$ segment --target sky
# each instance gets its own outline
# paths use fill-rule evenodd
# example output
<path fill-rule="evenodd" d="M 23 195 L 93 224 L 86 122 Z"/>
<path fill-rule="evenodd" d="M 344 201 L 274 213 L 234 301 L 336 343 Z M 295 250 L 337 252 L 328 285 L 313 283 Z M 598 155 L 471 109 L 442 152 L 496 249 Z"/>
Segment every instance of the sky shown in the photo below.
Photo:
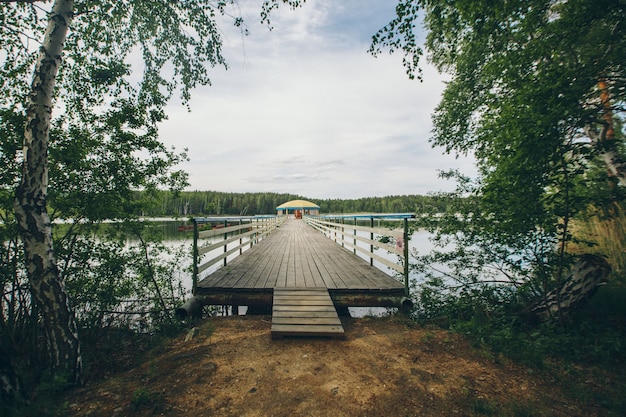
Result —
<path fill-rule="evenodd" d="M 438 171 L 456 168 L 469 175 L 475 172 L 471 159 L 444 154 L 441 148 L 432 149 L 428 140 L 432 130 L 431 114 L 439 101 L 444 87 L 444 78 L 423 60 L 424 81 L 409 80 L 401 63 L 402 54 L 383 54 L 376 59 L 367 53 L 372 35 L 393 17 L 396 0 L 309 0 L 296 11 L 282 6 L 271 15 L 272 31 L 259 23 L 260 1 L 240 0 L 238 10 L 243 16 L 250 34 L 244 37 L 225 20 L 221 26 L 228 69 L 215 68 L 211 72 L 212 85 L 196 89 L 192 92 L 191 113 L 179 103 L 173 103 L 166 109 L 170 119 L 161 127 L 161 137 L 165 143 L 180 149 L 187 148 L 191 160 L 178 167 L 189 173 L 190 190 L 209 190 L 229 192 L 269 192 L 298 194 L 312 199 L 347 199 L 391 195 L 422 194 L 455 188 L 453 183 L 438 178 Z"/>

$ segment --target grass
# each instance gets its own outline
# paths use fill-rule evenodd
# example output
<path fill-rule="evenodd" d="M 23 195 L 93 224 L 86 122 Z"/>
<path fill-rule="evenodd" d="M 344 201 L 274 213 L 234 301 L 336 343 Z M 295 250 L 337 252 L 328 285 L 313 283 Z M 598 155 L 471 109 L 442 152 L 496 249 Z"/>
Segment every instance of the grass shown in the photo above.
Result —
<path fill-rule="evenodd" d="M 153 408 L 153 410 L 157 410 L 160 406 L 162 399 L 162 394 L 158 392 L 151 391 L 150 389 L 144 388 L 139 388 L 133 392 L 131 399 L 131 407 L 133 411 L 137 411 L 143 408 Z"/>
<path fill-rule="evenodd" d="M 603 215 L 600 210 L 594 208 L 590 208 L 585 219 L 573 222 L 571 229 L 575 236 L 581 241 L 590 243 L 593 252 L 597 252 L 606 256 L 608 261 L 613 268 L 613 278 L 625 282 L 624 275 L 626 272 L 626 251 L 623 250 L 626 246 L 626 211 L 617 203 L 610 208 L 611 216 Z M 569 249 L 577 253 L 581 253 L 589 251 L 588 247 L 583 246 L 583 244 L 572 244 Z"/>

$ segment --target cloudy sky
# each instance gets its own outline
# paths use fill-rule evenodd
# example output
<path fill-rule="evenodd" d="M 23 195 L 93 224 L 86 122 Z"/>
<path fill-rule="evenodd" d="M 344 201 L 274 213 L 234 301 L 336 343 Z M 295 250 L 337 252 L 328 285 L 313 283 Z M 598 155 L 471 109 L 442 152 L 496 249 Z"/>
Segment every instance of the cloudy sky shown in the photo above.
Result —
<path fill-rule="evenodd" d="M 433 191 L 453 189 L 453 184 L 436 178 L 438 171 L 456 167 L 469 174 L 473 172 L 472 161 L 443 154 L 442 149 L 431 149 L 428 139 L 432 128 L 430 115 L 439 101 L 443 87 L 443 78 L 428 66 L 424 66 L 424 82 L 408 80 L 398 54 L 374 58 L 367 53 L 372 35 L 392 18 L 396 0 L 307 0 L 303 7 L 294 11 L 284 7 L 272 13 L 272 32 L 258 23 L 261 2 L 240 0 L 240 11 L 247 22 L 250 35 L 243 37 L 225 22 L 222 27 L 229 70 L 215 69 L 212 73 L 212 86 L 194 90 L 190 113 L 176 102 L 168 108 L 169 120 L 161 127 L 162 140 L 181 149 L 188 148 L 191 161 L 181 166 L 190 174 L 190 190 L 213 190 L 231 192 L 288 192 L 315 199 L 352 198 L 405 194 L 424 194 Z"/>

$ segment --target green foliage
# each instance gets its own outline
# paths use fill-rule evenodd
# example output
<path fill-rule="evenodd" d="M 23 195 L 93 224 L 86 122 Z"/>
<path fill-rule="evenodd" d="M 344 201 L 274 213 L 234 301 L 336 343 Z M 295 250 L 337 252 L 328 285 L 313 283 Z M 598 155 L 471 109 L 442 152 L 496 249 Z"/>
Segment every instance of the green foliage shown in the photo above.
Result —
<path fill-rule="evenodd" d="M 72 388 L 74 385 L 67 383 L 67 376 L 59 374 L 53 375 L 47 372 L 41 377 L 38 385 L 30 393 L 28 402 L 17 406 L 8 410 L 7 417 L 28 417 L 36 415 L 43 417 L 50 417 L 63 416 L 66 405 L 59 402 L 59 397 Z"/>
<path fill-rule="evenodd" d="M 626 32 L 619 23 L 625 12 L 623 4 L 611 1 L 599 2 L 589 1 L 557 3 L 545 1 L 515 1 L 496 6 L 466 0 L 445 4 L 419 1 L 400 1 L 396 18 L 376 36 L 372 45 L 382 47 L 395 43 L 410 44 L 403 31 L 393 30 L 416 22 L 421 11 L 428 33 L 425 46 L 433 63 L 453 76 L 434 115 L 433 145 L 444 147 L 447 152 L 471 153 L 476 156 L 481 176 L 474 193 L 480 200 L 481 213 L 493 220 L 494 228 L 504 228 L 515 234 L 538 228 L 547 229 L 549 233 L 562 233 L 561 240 L 568 241 L 567 220 L 597 198 L 598 183 L 588 176 L 589 168 L 594 165 L 594 156 L 602 149 L 599 143 L 591 147 L 586 132 L 596 124 L 604 124 L 607 109 L 600 105 L 600 95 L 596 86 L 601 77 L 607 77 L 610 100 L 617 103 L 623 102 L 623 57 L 612 52 L 626 48 Z M 622 108 L 617 104 L 611 108 L 617 144 L 623 139 L 618 118 Z M 556 225 L 563 220 L 565 228 L 559 232 Z"/>
<path fill-rule="evenodd" d="M 211 191 L 178 191 L 174 192 L 166 190 L 153 190 L 145 192 L 135 192 L 135 198 L 148 203 L 147 207 L 143 207 L 143 214 L 149 216 L 192 216 L 215 215 L 242 215 L 275 214 L 277 206 L 287 201 L 295 199 L 303 199 L 302 196 L 290 194 L 262 193 L 234 193 Z"/>
<path fill-rule="evenodd" d="M 76 315 L 86 326 L 105 326 L 122 314 L 135 313 L 119 306 L 136 296 L 151 324 L 171 319 L 171 305 L 175 303 L 180 290 L 174 286 L 167 270 L 154 262 L 155 253 L 159 248 L 136 231 L 140 244 L 127 249 L 119 238 L 106 242 L 93 240 L 89 228 L 95 222 L 111 219 L 132 219 L 140 213 L 144 202 L 134 199 L 134 191 L 166 187 L 176 191 L 187 185 L 187 175 L 173 168 L 187 156 L 166 148 L 158 139 L 158 126 L 165 118 L 164 107 L 176 91 L 184 103 L 188 104 L 191 88 L 209 83 L 208 71 L 215 65 L 225 65 L 216 16 L 226 16 L 225 3 L 196 0 L 183 3 L 97 0 L 62 3 L 68 8 L 61 14 L 50 13 L 58 4 L 41 6 L 36 2 L 0 2 L 0 49 L 0 133 L 1 137 L 0 201 L 8 235 L 4 241 L 11 242 L 2 260 L 9 266 L 0 283 L 3 294 L 0 304 L 3 322 L 9 329 L 1 342 L 9 345 L 8 352 L 18 351 L 20 338 L 36 340 L 39 335 L 19 336 L 25 323 L 38 329 L 43 322 L 47 327 L 45 335 L 72 334 L 74 343 L 49 343 L 49 358 L 61 358 L 59 368 L 70 367 L 78 381 L 80 372 L 79 345 L 72 320 L 53 320 L 51 309 L 41 309 L 46 316 L 39 323 L 39 313 L 32 304 L 25 272 L 37 270 L 22 264 L 35 247 L 46 247 L 50 280 L 66 284 L 76 302 Z M 23 240 L 31 235 L 35 244 L 18 247 L 10 201 L 18 189 L 18 212 L 42 214 L 43 226 L 37 228 L 34 221 L 20 223 Z M 52 219 L 72 219 L 75 223 L 52 246 L 47 211 Z M 43 51 L 38 46 L 47 41 L 61 66 L 44 62 L 35 72 L 34 64 Z M 25 140 L 25 120 L 32 120 L 39 105 L 44 107 L 31 140 Z M 57 292 L 40 292 L 38 299 L 54 298 L 67 299 L 63 285 L 49 287 Z M 61 21 L 67 23 L 68 37 L 63 29 L 47 31 L 48 23 Z M 34 72 L 37 78 L 50 80 L 48 91 L 30 82 Z M 68 303 L 56 303 L 57 310 L 72 317 Z M 42 278 L 41 274 L 30 272 L 29 280 L 35 283 Z M 30 353 L 36 358 L 40 344 L 33 344 Z M 36 103 L 30 99 L 42 95 L 47 100 Z M 234 18 L 235 25 L 242 26 L 241 19 Z M 31 285 L 31 291 L 36 292 L 39 286 Z"/>
<path fill-rule="evenodd" d="M 447 202 L 443 200 L 435 200 L 431 196 L 411 195 L 394 195 L 396 196 L 371 197 L 349 200 L 334 199 L 317 201 L 322 213 L 331 213 L 335 214 L 348 213 L 420 213 L 427 211 L 444 212 L 447 208 Z"/>
<path fill-rule="evenodd" d="M 516 0 L 497 5 L 467 0 L 446 3 L 417 0 L 401 0 L 396 10 L 397 16 L 373 37 L 372 51 L 383 49 L 403 50 L 408 73 L 414 75 L 423 50 L 416 44 L 415 28 L 420 18 L 428 32 L 424 47 L 431 62 L 452 77 L 433 116 L 434 128 L 431 142 L 449 152 L 475 155 L 480 175 L 473 183 L 457 175 L 459 187 L 452 204 L 453 214 L 445 219 L 436 219 L 440 243 L 461 246 L 447 256 L 435 255 L 428 261 L 446 263 L 455 280 L 463 267 L 470 271 L 462 286 L 488 272 L 482 279 L 492 280 L 492 271 L 520 286 L 530 283 L 530 292 L 545 291 L 562 281 L 564 272 L 572 261 L 567 249 L 574 238 L 570 227 L 572 219 L 592 203 L 598 204 L 623 195 L 623 191 L 612 190 L 596 176 L 599 156 L 609 149 L 620 152 L 624 136 L 620 120 L 625 96 L 624 55 L 616 52 L 626 50 L 626 29 L 621 25 L 626 9 L 621 2 L 584 0 L 575 2 L 529 1 Z M 623 184 L 620 164 L 623 157 L 614 152 L 608 166 Z M 597 139 L 608 130 L 610 119 L 615 141 Z M 606 90 L 600 91 L 599 81 L 606 83 Z M 601 93 L 608 95 L 608 100 L 601 101 Z"/>
<path fill-rule="evenodd" d="M 422 277 L 414 293 L 423 294 L 426 300 L 425 309 L 432 314 L 447 304 L 441 298 L 449 295 L 460 299 L 479 300 L 484 304 L 506 302 L 514 306 L 528 303 L 555 287 L 564 271 L 557 273 L 558 259 L 559 254 L 554 252 L 559 237 L 554 228 L 525 228 L 507 227 L 506 222 L 499 222 L 492 212 L 484 210 L 482 199 L 475 197 L 480 186 L 456 173 L 449 173 L 456 178 L 459 184 L 456 191 L 438 195 L 448 203 L 448 210 L 444 213 L 434 213 L 417 219 L 417 226 L 422 226 L 433 234 L 431 240 L 434 246 L 427 254 L 413 251 L 411 268 Z"/>
<path fill-rule="evenodd" d="M 390 53 L 399 50 L 404 51 L 403 64 L 410 79 L 417 78 L 422 80 L 422 73 L 418 63 L 423 54 L 423 50 L 418 44 L 416 34 L 417 18 L 422 2 L 417 2 L 410 0 L 399 0 L 396 9 L 397 17 L 392 20 L 389 24 L 372 36 L 372 43 L 369 52 L 375 56 L 379 55 L 383 49 L 389 49 Z"/>
<path fill-rule="evenodd" d="M 511 293 L 503 292 L 501 288 L 485 285 L 478 289 L 453 292 L 441 283 L 428 282 L 416 298 L 416 320 L 423 322 L 436 322 L 464 335 L 489 357 L 496 361 L 502 355 L 522 364 L 537 368 L 544 368 L 549 357 L 572 362 L 608 366 L 626 359 L 626 350 L 624 344 L 626 317 L 625 303 L 626 293 L 620 284 L 601 289 L 591 303 L 571 317 L 563 328 L 549 322 L 538 325 L 528 322 L 512 302 Z"/>
<path fill-rule="evenodd" d="M 75 306 L 79 323 L 87 329 L 114 326 L 125 326 L 149 332 L 161 323 L 172 321 L 171 311 L 184 299 L 185 293 L 181 280 L 183 275 L 180 266 L 185 256 L 189 257 L 190 247 L 169 248 L 162 244 L 162 236 L 147 222 L 126 222 L 107 226 L 89 225 L 79 225 L 69 234 L 65 234 L 63 238 L 68 243 L 60 245 L 58 253 L 67 287 Z"/>
<path fill-rule="evenodd" d="M 471 406 L 471 410 L 474 415 L 479 415 L 486 416 L 497 415 L 498 411 L 498 406 L 491 401 L 484 398 L 476 398 L 473 402 Z"/>
<path fill-rule="evenodd" d="M 50 188 L 48 201 L 52 218 L 57 217 L 95 221 L 110 219 L 127 219 L 141 213 L 144 202 L 135 198 L 137 189 L 152 189 L 160 186 L 180 189 L 186 185 L 187 176 L 172 170 L 174 166 L 187 158 L 185 153 L 178 154 L 165 148 L 158 140 L 155 130 L 151 129 L 145 135 L 122 131 L 120 126 L 106 128 L 106 132 L 95 133 L 87 129 L 73 126 L 66 131 L 61 127 L 51 132 L 50 157 Z M 149 156 L 137 156 L 145 152 L 149 152 Z"/>
<path fill-rule="evenodd" d="M 100 373 L 98 366 L 107 360 L 93 355 L 99 352 L 107 358 L 112 356 L 101 351 L 101 342 L 125 331 L 116 345 L 117 350 L 127 348 L 136 353 L 137 347 L 137 334 L 144 333 L 168 335 L 179 332 L 181 324 L 173 320 L 173 309 L 182 303 L 185 295 L 182 279 L 187 271 L 182 271 L 180 266 L 190 254 L 190 248 L 181 246 L 174 250 L 163 245 L 159 232 L 148 223 L 129 222 L 113 224 L 76 223 L 59 226 L 59 236 L 55 233 L 58 251 L 59 267 L 69 294 L 85 349 L 85 364 L 89 377 Z M 64 377 L 57 375 L 39 387 L 46 358 L 45 347 L 40 342 L 43 333 L 42 320 L 32 302 L 22 260 L 22 246 L 18 245 L 15 224 L 10 222 L 1 229 L 6 243 L 0 247 L 3 258 L 1 281 L 4 296 L 0 300 L 0 307 L 3 312 L 0 336 L 0 348 L 8 354 L 22 378 L 23 386 L 27 391 L 37 390 L 39 397 L 55 386 L 48 383 Z"/>
<path fill-rule="evenodd" d="M 143 408 L 150 407 L 157 408 L 162 399 L 161 393 L 155 392 L 150 390 L 146 388 L 139 388 L 132 393 L 131 401 L 130 403 L 133 411 L 137 411 Z"/>
<path fill-rule="evenodd" d="M 509 231 L 491 227 L 492 218 L 482 217 L 478 199 L 463 197 L 471 187 L 471 182 L 460 177 L 459 183 L 467 185 L 446 196 L 451 205 L 448 213 L 421 219 L 421 223 L 434 233 L 435 250 L 426 254 L 414 253 L 412 267 L 421 277 L 412 290 L 416 308 L 414 314 L 417 320 L 437 323 L 466 335 L 470 339 L 490 357 L 496 360 L 502 355 L 530 366 L 543 368 L 547 358 L 556 357 L 570 361 L 590 364 L 609 365 L 615 361 L 623 361 L 626 353 L 623 346 L 626 317 L 622 275 L 615 276 L 609 285 L 600 289 L 588 305 L 573 315 L 561 326 L 549 323 L 536 325 L 523 313 L 525 308 L 543 294 L 558 285 L 557 276 L 558 258 L 553 250 L 557 242 L 553 236 L 540 230 L 525 234 L 512 235 Z M 615 255 L 610 259 L 619 259 L 620 249 L 610 248 L 623 237 L 616 216 L 606 218 L 591 217 L 576 220 L 577 233 L 581 236 L 586 224 L 592 224 L 596 231 L 594 251 Z M 613 229 L 609 243 L 601 238 L 606 227 Z"/>
<path fill-rule="evenodd" d="M 208 72 L 212 66 L 225 64 L 221 51 L 221 39 L 215 18 L 226 13 L 224 6 L 201 0 L 184 3 L 152 2 L 148 8 L 141 2 L 76 2 L 69 35 L 64 47 L 63 63 L 57 77 L 57 97 L 63 104 L 62 112 L 55 109 L 49 140 L 43 146 L 49 147 L 50 178 L 48 200 L 54 217 L 97 220 L 109 218 L 125 218 L 140 211 L 138 204 L 132 198 L 134 189 L 154 189 L 159 186 L 180 189 L 187 184 L 187 174 L 172 168 L 187 158 L 185 154 L 166 149 L 158 139 L 158 124 L 165 119 L 164 107 L 174 92 L 178 90 L 184 103 L 189 100 L 190 90 L 198 85 L 209 83 Z M 32 68 L 38 49 L 29 47 L 29 42 L 41 37 L 46 25 L 45 11 L 35 5 L 18 2 L 6 2 L 1 5 L 3 18 L 0 33 L 3 39 L 2 49 L 4 53 L 0 73 L 3 94 L 0 98 L 0 129 L 3 137 L 1 157 L 7 170 L 3 171 L 0 186 L 9 190 L 16 185 L 20 170 L 23 127 Z M 142 55 L 143 65 L 132 65 L 131 55 L 139 51 Z M 165 68 L 173 70 L 173 76 L 162 74 Z"/>

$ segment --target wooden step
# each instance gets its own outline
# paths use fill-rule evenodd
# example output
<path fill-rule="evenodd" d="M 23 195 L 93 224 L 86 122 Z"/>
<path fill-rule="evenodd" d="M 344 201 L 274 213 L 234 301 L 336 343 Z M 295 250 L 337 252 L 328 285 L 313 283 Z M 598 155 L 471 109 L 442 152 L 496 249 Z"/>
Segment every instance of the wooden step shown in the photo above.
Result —
<path fill-rule="evenodd" d="M 345 338 L 344 330 L 333 303 L 326 288 L 287 288 L 274 288 L 271 334 L 274 339 L 283 338 L 287 336 L 295 336 Z"/>

